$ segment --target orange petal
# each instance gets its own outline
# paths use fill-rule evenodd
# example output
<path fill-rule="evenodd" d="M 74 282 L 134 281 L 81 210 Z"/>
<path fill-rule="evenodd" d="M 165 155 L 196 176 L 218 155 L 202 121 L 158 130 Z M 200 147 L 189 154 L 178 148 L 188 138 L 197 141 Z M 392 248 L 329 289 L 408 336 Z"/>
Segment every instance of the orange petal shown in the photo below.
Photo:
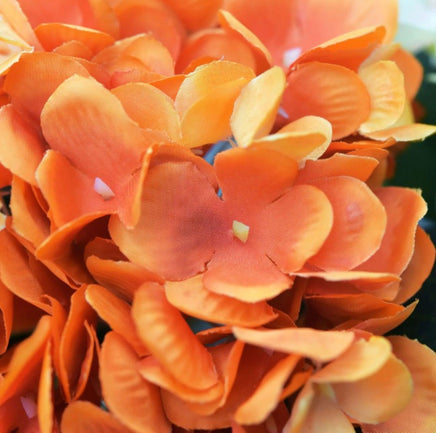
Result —
<path fill-rule="evenodd" d="M 418 221 L 423 217 L 426 211 L 426 205 L 419 192 L 410 189 L 395 187 L 386 187 L 376 190 L 376 194 L 383 205 L 387 213 L 387 224 L 385 233 L 379 250 L 363 264 L 359 266 L 358 270 L 362 270 L 376 272 L 389 272 L 399 274 L 403 272 L 410 260 L 413 253 L 414 243 L 414 238 Z M 397 235 L 401 232 L 401 236 Z"/>
<path fill-rule="evenodd" d="M 430 274 L 435 261 L 435 247 L 430 238 L 419 225 L 415 235 L 415 243 L 413 255 L 406 269 L 401 275 L 401 281 L 398 294 L 394 300 L 395 303 L 401 304 L 405 302 L 415 295 Z"/>
<path fill-rule="evenodd" d="M 348 68 L 357 71 L 362 62 L 369 57 L 374 50 L 382 41 L 386 32 L 385 27 L 379 26 L 377 27 L 370 27 L 360 28 L 333 38 L 305 52 L 292 64 L 292 68 L 298 64 L 315 61 L 340 65 Z"/>
<path fill-rule="evenodd" d="M 390 139 L 401 142 L 417 141 L 421 141 L 430 136 L 436 133 L 436 126 L 418 123 L 411 124 L 393 127 L 378 131 L 363 134 L 374 140 L 380 140 L 382 141 Z"/>
<path fill-rule="evenodd" d="M 282 69 L 276 66 L 264 72 L 260 75 L 253 79 L 243 88 L 235 102 L 230 122 L 232 131 L 238 146 L 243 147 L 248 147 L 255 138 L 261 137 L 269 133 L 274 123 L 282 95 L 285 88 L 285 75 Z"/>
<path fill-rule="evenodd" d="M 351 154 L 335 153 L 332 157 L 326 158 L 306 162 L 303 168 L 299 172 L 295 183 L 311 183 L 314 179 L 335 176 L 350 176 L 363 181 L 367 180 L 377 166 L 378 162 L 376 158 L 370 157 L 353 155 Z"/>
<path fill-rule="evenodd" d="M 109 324 L 110 328 L 119 334 L 123 336 L 139 356 L 144 356 L 150 353 L 144 346 L 137 334 L 131 315 L 131 306 L 119 298 L 103 287 L 95 284 L 92 284 L 87 287 L 85 296 L 86 300 L 97 313 L 102 320 Z"/>
<path fill-rule="evenodd" d="M 75 401 L 67 406 L 63 413 L 61 424 L 61 431 L 64 433 L 130 433 L 130 431 L 108 412 L 98 407 L 87 401 Z"/>
<path fill-rule="evenodd" d="M 205 289 L 202 280 L 203 276 L 199 275 L 181 282 L 167 282 L 165 285 L 165 292 L 168 302 L 184 313 L 194 317 L 213 322 L 232 325 L 251 327 L 259 326 L 272 320 L 277 317 L 272 308 L 265 302 L 252 303 L 248 304 L 233 298 L 216 294 Z"/>
<path fill-rule="evenodd" d="M 237 409 L 234 416 L 236 421 L 240 424 L 258 424 L 265 421 L 278 404 L 280 399 L 283 388 L 287 380 L 300 359 L 300 357 L 295 355 L 290 355 L 277 362 L 265 375 L 262 379 L 259 385 L 247 400 L 240 406 Z"/>
<path fill-rule="evenodd" d="M 121 336 L 114 332 L 109 332 L 105 337 L 101 350 L 99 375 L 102 388 L 102 394 L 105 402 L 111 411 L 124 425 L 135 432 L 152 431 L 165 433 L 170 432 L 171 428 L 163 412 L 160 396 L 159 389 L 142 378 L 136 367 L 139 357 Z"/>
<path fill-rule="evenodd" d="M 205 389 L 217 383 L 217 374 L 210 354 L 194 335 L 178 310 L 169 304 L 165 297 L 164 288 L 155 283 L 145 283 L 135 294 L 132 310 L 133 319 L 136 325 L 139 336 L 146 346 L 166 370 L 183 384 L 196 389 Z"/>
<path fill-rule="evenodd" d="M 88 71 L 79 63 L 73 59 L 53 53 L 38 52 L 30 54 L 24 55 L 19 60 L 9 71 L 5 80 L 4 89 L 11 97 L 12 103 L 17 110 L 29 115 L 38 125 L 42 108 L 53 91 L 65 80 L 75 74 L 85 77 L 89 76 Z"/>
<path fill-rule="evenodd" d="M 332 385 L 338 406 L 348 415 L 357 420 L 363 423 L 377 424 L 387 420 L 405 408 L 410 400 L 412 394 L 413 384 L 411 375 L 405 364 L 397 358 L 391 355 L 385 363 L 377 372 L 370 376 L 353 382 L 336 383 Z M 379 396 L 383 394 L 383 404 L 380 404 Z"/>
<path fill-rule="evenodd" d="M 0 405 L 4 404 L 9 398 L 26 394 L 26 392 L 33 389 L 38 380 L 42 360 L 44 356 L 45 347 L 50 335 L 50 316 L 43 316 L 39 321 L 37 326 L 31 336 L 22 341 L 16 348 L 10 361 L 8 367 L 8 372 L 3 378 L 0 391 Z"/>
<path fill-rule="evenodd" d="M 326 270 L 348 270 L 354 268 L 370 257 L 376 252 L 380 245 L 386 229 L 386 213 L 381 202 L 364 183 L 351 177 L 340 176 L 316 180 L 312 182 L 315 186 L 325 193 L 333 207 L 333 226 L 331 232 L 318 253 L 310 259 L 310 263 Z"/>
<path fill-rule="evenodd" d="M 14 309 L 13 304 L 13 295 L 4 284 L 0 281 L 0 313 L 1 318 L 0 323 L 0 354 L 3 354 L 7 350 L 9 343 L 9 338 L 11 334 Z"/>
<path fill-rule="evenodd" d="M 52 357 L 51 353 L 52 349 L 52 344 L 49 340 L 46 346 L 42 364 L 38 392 L 38 400 L 37 411 L 40 433 L 53 433 L 54 420 L 54 416 L 53 387 L 53 374 Z"/>
<path fill-rule="evenodd" d="M 181 85 L 175 101 L 175 106 L 181 118 L 183 144 L 192 147 L 214 142 L 227 137 L 230 133 L 230 118 L 234 103 L 242 88 L 254 75 L 253 71 L 247 66 L 227 61 L 213 61 L 197 68 L 187 76 Z M 199 124 L 207 123 L 208 128 L 197 128 Z"/>
<path fill-rule="evenodd" d="M 383 423 L 375 425 L 362 425 L 362 431 L 365 433 L 383 433 L 389 431 L 415 431 L 430 432 L 435 430 L 436 426 L 436 414 L 434 410 L 434 405 L 436 397 L 436 354 L 426 346 L 421 344 L 417 341 L 398 336 L 388 337 L 392 344 L 395 355 L 405 363 L 412 376 L 413 382 L 413 391 L 412 398 L 407 406 L 398 414 Z"/>
<path fill-rule="evenodd" d="M 169 51 L 174 59 L 178 56 L 182 44 L 185 37 L 185 30 L 176 15 L 162 2 L 135 0 L 126 0 L 117 3 L 114 8 L 120 27 L 120 34 L 121 38 L 141 34 L 149 34 L 161 42 Z"/>
<path fill-rule="evenodd" d="M 252 144 L 254 146 L 278 151 L 292 158 L 300 163 L 304 161 L 318 159 L 326 150 L 331 142 L 332 132 L 331 124 L 323 118 L 314 116 L 305 116 L 286 125 L 274 134 L 254 140 Z"/>
<path fill-rule="evenodd" d="M 270 53 L 267 48 L 259 38 L 250 29 L 245 26 L 229 12 L 225 10 L 220 10 L 218 16 L 221 27 L 230 33 L 240 36 L 252 49 L 256 57 L 257 65 L 256 71 L 258 74 L 263 72 L 272 66 L 272 58 Z"/>
<path fill-rule="evenodd" d="M 292 328 L 273 330 L 259 330 L 234 327 L 233 332 L 237 339 L 253 345 L 276 351 L 304 356 L 319 362 L 327 362 L 337 357 L 345 351 L 350 346 L 354 339 L 354 335 L 352 332 L 340 331 L 320 331 L 308 328 Z"/>
<path fill-rule="evenodd" d="M 324 243 L 328 241 L 333 222 L 333 214 L 330 202 L 324 193 L 319 189 L 309 185 L 297 185 L 287 190 L 283 195 L 268 206 L 262 213 L 262 221 L 264 228 L 263 240 L 265 251 L 269 258 L 285 273 L 298 271 L 308 259 L 316 255 Z"/>
<path fill-rule="evenodd" d="M 345 67 L 336 65 L 316 62 L 310 62 L 301 65 L 287 76 L 288 86 L 284 92 L 282 105 L 290 120 L 294 120 L 307 115 L 313 115 L 323 117 L 331 123 L 333 128 L 333 139 L 337 139 L 348 135 L 356 131 L 367 118 L 370 112 L 370 97 L 365 85 L 356 73 Z"/>
<path fill-rule="evenodd" d="M 359 76 L 365 84 L 371 99 L 371 109 L 369 117 L 360 125 L 359 132 L 365 134 L 384 129 L 392 125 L 399 119 L 403 112 L 406 101 L 406 97 L 404 85 L 404 77 L 401 71 L 393 61 L 381 60 L 359 69 Z"/>
<path fill-rule="evenodd" d="M 130 83 L 125 85 L 112 89 L 112 93 L 120 100 L 126 113 L 144 129 L 151 129 L 159 131 L 168 137 L 168 139 L 178 143 L 181 139 L 180 121 L 171 98 L 154 86 L 144 83 Z"/>

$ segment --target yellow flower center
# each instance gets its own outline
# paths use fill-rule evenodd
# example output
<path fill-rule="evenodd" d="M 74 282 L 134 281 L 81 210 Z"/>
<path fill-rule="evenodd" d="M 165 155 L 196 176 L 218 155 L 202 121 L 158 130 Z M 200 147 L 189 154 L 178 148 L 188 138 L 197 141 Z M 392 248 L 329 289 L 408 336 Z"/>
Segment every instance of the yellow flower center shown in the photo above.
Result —
<path fill-rule="evenodd" d="M 246 243 L 246 242 L 248 238 L 250 227 L 236 220 L 234 220 L 232 226 L 233 233 L 235 237 L 239 239 L 241 242 Z"/>

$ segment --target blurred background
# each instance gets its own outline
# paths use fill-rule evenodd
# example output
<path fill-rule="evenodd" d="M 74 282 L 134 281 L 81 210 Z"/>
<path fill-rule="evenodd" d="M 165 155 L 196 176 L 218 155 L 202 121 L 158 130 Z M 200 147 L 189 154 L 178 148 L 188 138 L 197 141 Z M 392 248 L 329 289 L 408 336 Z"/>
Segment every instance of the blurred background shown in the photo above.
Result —
<path fill-rule="evenodd" d="M 399 19 L 400 23 L 396 40 L 416 55 L 424 67 L 424 80 L 417 97 L 418 102 L 424 110 L 424 117 L 419 122 L 436 125 L 436 0 L 399 0 Z M 398 156 L 395 174 L 389 183 L 395 185 L 412 187 L 421 189 L 424 198 L 428 204 L 428 211 L 421 223 L 436 245 L 436 134 L 422 142 L 414 143 Z M 417 295 L 419 302 L 416 309 L 409 319 L 399 327 L 391 333 L 398 335 L 404 334 L 411 338 L 416 339 L 436 350 L 436 268 L 434 265 L 432 274 Z"/>

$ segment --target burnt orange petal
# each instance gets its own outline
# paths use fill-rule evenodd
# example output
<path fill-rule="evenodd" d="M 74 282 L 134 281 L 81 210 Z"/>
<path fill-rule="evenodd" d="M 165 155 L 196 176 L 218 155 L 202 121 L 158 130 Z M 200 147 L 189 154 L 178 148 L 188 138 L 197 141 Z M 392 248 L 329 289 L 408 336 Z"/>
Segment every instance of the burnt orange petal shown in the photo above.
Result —
<path fill-rule="evenodd" d="M 248 147 L 254 139 L 261 137 L 268 134 L 273 126 L 283 92 L 285 88 L 285 75 L 282 69 L 276 66 L 264 72 L 253 79 L 243 88 L 235 102 L 230 122 L 233 134 L 238 146 L 243 147 Z"/>
<path fill-rule="evenodd" d="M 220 10 L 218 16 L 221 27 L 222 27 L 231 34 L 237 35 L 251 47 L 257 63 L 256 72 L 261 73 L 272 66 L 272 58 L 270 53 L 267 48 L 259 38 L 250 29 L 245 26 L 229 12 L 225 10 Z"/>
<path fill-rule="evenodd" d="M 284 273 L 299 271 L 307 260 L 316 255 L 324 243 L 328 242 L 329 234 L 334 226 L 333 211 L 330 201 L 323 191 L 310 185 L 296 185 L 285 192 L 282 196 L 266 207 L 261 216 L 264 231 L 262 238 L 266 254 Z"/>
<path fill-rule="evenodd" d="M 365 84 L 371 99 L 371 109 L 369 117 L 360 125 L 359 132 L 364 134 L 387 128 L 394 124 L 402 115 L 406 102 L 406 96 L 404 84 L 404 77 L 401 71 L 393 61 L 381 60 L 359 69 L 359 76 Z"/>
<path fill-rule="evenodd" d="M 206 389 L 214 385 L 218 380 L 216 371 L 210 354 L 194 335 L 178 310 L 169 304 L 165 297 L 164 288 L 155 283 L 146 283 L 136 291 L 132 309 L 133 318 L 140 338 L 151 352 L 161 364 L 163 368 L 185 385 L 197 389 Z"/>
<path fill-rule="evenodd" d="M 352 382 L 335 383 L 332 385 L 338 406 L 348 415 L 357 420 L 363 423 L 371 423 L 376 424 L 387 420 L 405 408 L 410 400 L 413 388 L 413 383 L 411 375 L 405 364 L 393 355 L 391 355 L 382 367 L 373 374 L 365 378 Z M 383 404 L 380 404 L 379 396 L 383 394 Z"/>
<path fill-rule="evenodd" d="M 1 164 L 0 165 L 0 188 L 2 188 L 11 184 L 12 178 L 12 174 L 10 170 L 5 167 Z"/>
<path fill-rule="evenodd" d="M 136 365 L 140 358 L 120 335 L 114 332 L 106 334 L 101 350 L 99 374 L 104 401 L 115 416 L 127 427 L 136 432 L 148 431 L 165 432 L 170 432 L 171 428 L 163 412 L 159 390 L 156 386 L 146 381 L 137 370 Z"/>
<path fill-rule="evenodd" d="M 386 32 L 384 27 L 379 26 L 377 27 L 364 27 L 341 35 L 327 41 L 305 52 L 296 60 L 292 66 L 306 62 L 315 61 L 340 65 L 356 71 L 365 59 L 369 57 L 374 50 L 382 41 Z"/>
<path fill-rule="evenodd" d="M 129 429 L 121 424 L 117 419 L 108 412 L 87 401 L 75 401 L 67 406 L 63 413 L 61 424 L 61 431 L 64 433 L 132 433 Z"/>
<path fill-rule="evenodd" d="M 181 282 L 167 282 L 165 285 L 165 292 L 168 302 L 186 314 L 205 320 L 218 323 L 240 326 L 252 327 L 259 326 L 272 320 L 277 317 L 272 308 L 266 302 L 250 303 L 245 303 L 233 298 L 214 293 L 205 289 L 202 280 L 203 276 L 199 275 Z"/>
<path fill-rule="evenodd" d="M 299 172 L 295 183 L 311 183 L 314 179 L 335 176 L 350 176 L 363 181 L 367 180 L 377 166 L 378 162 L 376 158 L 370 157 L 353 155 L 351 154 L 335 153 L 334 155 L 328 158 L 319 159 L 311 161 L 306 161 L 304 167 Z"/>
<path fill-rule="evenodd" d="M 18 63 L 14 64 L 9 71 L 5 80 L 4 89 L 10 96 L 14 107 L 19 111 L 29 115 L 32 119 L 38 123 L 42 109 L 47 100 L 56 88 L 65 80 L 73 75 L 79 75 L 85 77 L 89 76 L 88 71 L 78 62 L 73 59 L 53 53 L 37 52 L 31 54 L 23 55 Z"/>
<path fill-rule="evenodd" d="M 342 66 L 317 62 L 310 62 L 301 65 L 289 74 L 287 80 L 288 85 L 283 95 L 282 106 L 291 121 L 307 115 L 313 115 L 325 118 L 332 124 L 334 140 L 348 135 L 356 131 L 363 122 L 368 118 L 370 111 L 370 97 L 365 85 L 355 72 Z"/>
<path fill-rule="evenodd" d="M 317 254 L 310 259 L 310 263 L 326 270 L 348 270 L 356 267 L 376 252 L 380 245 L 386 229 L 386 213 L 381 202 L 364 183 L 351 177 L 339 176 L 312 181 L 314 185 L 326 194 L 333 208 L 333 227 L 328 237 Z"/>
<path fill-rule="evenodd" d="M 264 148 L 280 152 L 290 157 L 299 162 L 318 159 L 326 150 L 331 142 L 332 132 L 331 124 L 326 120 L 320 117 L 312 116 L 305 116 L 288 124 L 275 133 L 264 137 L 253 140 L 252 146 Z"/>
<path fill-rule="evenodd" d="M 111 236 L 122 252 L 133 262 L 169 279 L 184 279 L 197 273 L 203 269 L 205 262 L 209 260 L 214 250 L 214 231 L 220 231 L 221 223 L 221 203 L 215 191 L 195 165 L 189 162 L 183 163 L 165 163 L 156 165 L 149 170 L 144 186 L 142 199 L 141 218 L 133 230 L 127 230 L 118 219 L 111 218 L 109 225 Z"/>
<path fill-rule="evenodd" d="M 0 354 L 3 354 L 7 350 L 9 343 L 9 338 L 11 334 L 13 319 L 14 308 L 13 305 L 13 295 L 4 284 L 0 280 L 0 310 L 1 314 L 0 327 Z"/>
<path fill-rule="evenodd" d="M 403 272 L 410 260 L 413 253 L 414 243 L 414 238 L 418 221 L 423 217 L 427 209 L 424 201 L 419 193 L 411 189 L 394 187 L 386 187 L 376 190 L 376 195 L 382 203 L 387 213 L 387 224 L 385 233 L 379 250 L 357 269 L 375 272 L 389 272 L 399 274 Z M 398 237 L 398 233 L 403 234 Z"/>
<path fill-rule="evenodd" d="M 248 399 L 237 409 L 234 416 L 237 423 L 247 425 L 254 424 L 258 424 L 266 420 L 267 418 L 279 403 L 283 388 L 287 380 L 300 359 L 300 357 L 295 355 L 290 355 L 277 362 L 265 375 L 258 386 Z"/>
<path fill-rule="evenodd" d="M 121 102 L 125 111 L 132 119 L 138 123 L 141 128 L 155 130 L 160 132 L 167 136 L 170 141 L 179 142 L 181 139 L 180 120 L 174 106 L 174 102 L 166 94 L 150 84 L 142 83 L 130 83 L 113 89 L 112 92 Z"/>
<path fill-rule="evenodd" d="M 40 433 L 53 433 L 54 419 L 53 385 L 54 385 L 53 375 L 52 348 L 52 342 L 49 340 L 46 346 L 42 364 L 38 390 L 38 400 L 37 411 Z"/>
<path fill-rule="evenodd" d="M 9 363 L 8 372 L 4 377 L 1 384 L 0 395 L 0 404 L 2 404 L 10 398 L 14 396 L 23 395 L 28 391 L 34 388 L 38 380 L 42 360 L 44 356 L 45 348 L 47 342 L 50 336 L 50 328 L 51 320 L 49 316 L 43 316 L 39 321 L 31 336 L 21 342 L 16 348 Z"/>
<path fill-rule="evenodd" d="M 352 332 L 340 331 L 323 331 L 307 328 L 292 328 L 273 330 L 262 330 L 234 327 L 233 332 L 237 339 L 253 345 L 276 351 L 304 356 L 320 362 L 327 362 L 337 357 L 348 349 L 354 339 L 354 335 Z"/>
<path fill-rule="evenodd" d="M 415 431 L 432 432 L 436 427 L 436 414 L 434 410 L 434 404 L 436 396 L 436 354 L 426 346 L 415 340 L 410 340 L 404 337 L 394 336 L 389 338 L 396 356 L 403 361 L 412 375 L 413 383 L 413 392 L 412 397 L 408 405 L 399 413 L 385 422 L 377 425 L 362 425 L 362 431 L 365 433 L 383 433 L 389 431 Z"/>
<path fill-rule="evenodd" d="M 177 58 L 182 44 L 184 40 L 186 31 L 176 15 L 162 2 L 135 0 L 126 0 L 117 3 L 114 8 L 120 27 L 120 37 L 123 38 L 134 35 L 141 34 L 149 34 L 161 42 L 169 51 L 173 58 Z"/>
<path fill-rule="evenodd" d="M 394 302 L 401 304 L 405 302 L 415 295 L 429 275 L 435 262 L 435 247 L 430 238 L 419 225 L 415 235 L 415 243 L 413 255 L 406 269 L 401 275 L 401 280 L 398 294 L 394 300 Z"/>
<path fill-rule="evenodd" d="M 191 73 L 187 75 L 180 87 L 175 100 L 175 106 L 181 118 L 183 143 L 190 148 L 224 139 L 230 135 L 230 118 L 234 103 L 241 90 L 254 75 L 253 71 L 247 66 L 232 62 L 219 60 L 198 67 Z M 198 128 L 198 124 L 207 124 L 208 128 Z"/>
<path fill-rule="evenodd" d="M 82 43 L 91 50 L 91 52 L 95 54 L 104 48 L 114 43 L 114 38 L 109 34 L 92 29 L 75 25 L 60 23 L 43 23 L 35 28 L 36 35 L 46 51 L 51 51 L 64 43 L 72 40 L 77 41 Z"/>

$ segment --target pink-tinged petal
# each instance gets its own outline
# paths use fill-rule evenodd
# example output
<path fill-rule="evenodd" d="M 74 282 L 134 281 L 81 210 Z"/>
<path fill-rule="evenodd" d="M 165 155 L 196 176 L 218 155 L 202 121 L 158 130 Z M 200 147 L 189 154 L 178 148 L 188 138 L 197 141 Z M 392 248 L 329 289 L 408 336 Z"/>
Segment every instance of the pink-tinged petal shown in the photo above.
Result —
<path fill-rule="evenodd" d="M 389 338 L 396 356 L 403 361 L 412 375 L 413 385 L 413 392 L 412 397 L 408 405 L 400 413 L 383 423 L 376 425 L 362 425 L 362 431 L 365 433 L 384 433 L 390 431 L 414 431 L 431 432 L 435 430 L 436 426 L 436 414 L 434 410 L 436 395 L 436 354 L 426 346 L 416 341 L 398 336 L 389 337 Z"/>
<path fill-rule="evenodd" d="M 97 313 L 101 319 L 108 323 L 112 330 L 123 336 L 126 340 L 139 356 L 144 356 L 150 353 L 138 337 L 134 323 L 131 316 L 131 308 L 129 304 L 110 292 L 110 291 L 101 286 L 93 284 L 87 287 L 85 297 L 87 301 Z"/>
<path fill-rule="evenodd" d="M 415 233 L 418 221 L 423 217 L 427 209 L 426 205 L 419 192 L 410 189 L 395 187 L 384 187 L 375 191 L 379 199 L 382 203 L 387 213 L 387 224 L 385 233 L 379 250 L 368 260 L 357 268 L 360 270 L 378 272 L 388 272 L 400 274 L 404 271 L 411 258 L 413 253 Z M 397 235 L 401 232 L 401 236 Z"/>
<path fill-rule="evenodd" d="M 365 134 L 384 129 L 391 126 L 399 119 L 403 112 L 406 101 L 406 95 L 404 85 L 404 77 L 401 71 L 393 61 L 381 60 L 359 69 L 359 76 L 365 84 L 371 99 L 371 111 L 369 117 L 360 125 L 359 132 Z"/>
<path fill-rule="evenodd" d="M 349 270 L 359 265 L 374 254 L 380 246 L 386 227 L 386 213 L 382 203 L 367 186 L 366 184 L 352 177 L 340 176 L 328 178 L 322 178 L 311 182 L 318 188 L 325 193 L 333 208 L 333 226 L 331 232 L 318 253 L 310 259 L 310 263 L 325 270 Z"/>
<path fill-rule="evenodd" d="M 9 342 L 9 338 L 11 334 L 13 321 L 14 308 L 13 301 L 13 295 L 4 284 L 0 281 L 0 343 L 0 354 L 4 354 L 8 348 Z"/>
<path fill-rule="evenodd" d="M 166 94 L 150 84 L 142 83 L 131 83 L 112 89 L 112 93 L 120 100 L 126 113 L 142 128 L 156 130 L 167 136 L 169 140 L 176 142 L 180 142 L 181 138 L 180 121 L 174 106 L 174 102 Z"/>
<path fill-rule="evenodd" d="M 196 389 L 206 389 L 214 385 L 218 379 L 211 355 L 195 336 L 179 311 L 167 302 L 163 287 L 155 283 L 146 283 L 136 292 L 132 310 L 133 318 L 140 338 L 151 352 L 166 370 L 183 384 Z"/>
<path fill-rule="evenodd" d="M 292 280 L 278 269 L 276 265 L 260 250 L 254 245 L 247 245 L 241 242 L 236 238 L 228 244 L 216 252 L 207 266 L 207 270 L 203 278 L 203 282 L 206 289 L 217 294 L 233 298 L 243 302 L 252 303 L 259 302 L 273 298 L 287 289 L 292 286 Z"/>
<path fill-rule="evenodd" d="M 336 176 L 348 176 L 353 177 L 362 181 L 366 181 L 370 176 L 378 165 L 378 160 L 372 157 L 361 156 L 350 154 L 336 153 L 328 158 L 319 159 L 311 161 L 306 161 L 305 165 L 299 172 L 296 181 L 299 184 L 310 183 L 314 180 L 320 178 Z"/>
<path fill-rule="evenodd" d="M 244 224 L 250 223 L 243 218 L 252 219 L 265 206 L 280 197 L 287 188 L 292 185 L 298 171 L 297 163 L 284 155 L 264 149 L 246 149 L 236 148 L 220 153 L 216 156 L 214 166 L 226 205 L 234 214 L 239 216 Z"/>
<path fill-rule="evenodd" d="M 18 63 L 14 64 L 9 71 L 5 80 L 4 89 L 10 95 L 12 103 L 18 111 L 30 116 L 30 118 L 38 124 L 41 112 L 44 105 L 55 89 L 65 80 L 73 75 L 79 75 L 83 77 L 88 77 L 89 73 L 80 63 L 73 59 L 52 53 L 38 52 L 35 53 L 23 55 Z"/>
<path fill-rule="evenodd" d="M 276 66 L 259 75 L 253 79 L 243 88 L 235 102 L 230 122 L 233 135 L 239 147 L 248 147 L 254 139 L 261 137 L 268 134 L 274 124 L 282 95 L 285 88 L 286 78 L 282 69 Z"/>
<path fill-rule="evenodd" d="M 50 326 L 51 320 L 49 316 L 43 316 L 39 321 L 37 326 L 31 336 L 21 342 L 14 351 L 8 366 L 8 371 L 1 382 L 0 395 L 0 404 L 4 404 L 9 398 L 19 395 L 23 395 L 28 391 L 33 390 L 38 379 L 42 360 L 44 356 L 45 347 L 50 335 Z"/>
<path fill-rule="evenodd" d="M 145 431 L 156 432 L 170 432 L 171 428 L 164 414 L 160 397 L 159 388 L 143 379 L 135 366 L 140 359 L 138 356 L 123 338 L 114 331 L 106 335 L 101 349 L 99 374 L 104 401 L 114 415 L 127 427 L 133 431 L 140 433 Z"/>
<path fill-rule="evenodd" d="M 290 355 L 277 362 L 265 375 L 256 389 L 246 401 L 240 406 L 237 409 L 234 416 L 237 423 L 245 425 L 258 424 L 265 421 L 279 403 L 284 385 L 300 359 L 300 357 L 295 355 Z"/>
<path fill-rule="evenodd" d="M 253 345 L 280 352 L 300 355 L 321 362 L 327 362 L 337 357 L 350 347 L 354 339 L 354 333 L 345 331 L 323 331 L 307 328 L 292 328 L 273 330 L 263 330 L 249 329 L 234 327 L 233 332 L 237 339 Z"/>
<path fill-rule="evenodd" d="M 123 38 L 140 34 L 149 34 L 162 43 L 169 51 L 174 59 L 178 56 L 181 47 L 184 40 L 186 31 L 176 15 L 162 2 L 135 0 L 118 1 L 114 8 L 120 27 L 120 37 Z"/>
<path fill-rule="evenodd" d="M 371 139 L 379 141 L 380 140 L 382 141 L 390 139 L 395 139 L 393 140 L 402 142 L 417 141 L 421 141 L 430 136 L 436 133 L 436 126 L 418 123 L 415 123 L 406 125 L 393 127 L 378 131 L 363 134 Z"/>
<path fill-rule="evenodd" d="M 230 34 L 237 35 L 251 47 L 255 56 L 257 65 L 256 70 L 257 74 L 261 73 L 272 66 L 273 61 L 270 53 L 267 48 L 259 38 L 250 29 L 245 26 L 236 18 L 232 14 L 225 10 L 220 10 L 218 16 L 220 24 Z"/>
<path fill-rule="evenodd" d="M 113 416 L 108 412 L 98 407 L 87 401 L 75 401 L 67 406 L 63 413 L 61 424 L 61 431 L 64 433 L 131 433 L 131 431 L 124 426 Z"/>
<path fill-rule="evenodd" d="M 215 248 L 214 243 L 216 233 L 222 231 L 222 218 L 221 203 L 213 187 L 208 183 L 207 179 L 192 162 L 177 163 L 169 162 L 156 165 L 150 168 L 144 184 L 142 199 L 141 216 L 135 228 L 128 230 L 115 218 L 111 219 L 109 225 L 111 236 L 120 249 L 131 261 L 163 276 L 168 279 L 184 279 L 193 275 L 204 269 L 205 263 L 210 259 Z"/>
<path fill-rule="evenodd" d="M 305 52 L 295 61 L 291 67 L 295 67 L 298 64 L 313 61 L 317 61 L 344 66 L 355 71 L 358 70 L 363 61 L 367 59 L 378 45 L 381 44 L 386 32 L 385 27 L 380 26 L 376 27 L 370 27 L 360 28 L 331 39 Z"/>
<path fill-rule="evenodd" d="M 330 123 L 326 120 L 320 117 L 312 116 L 305 116 L 286 125 L 275 133 L 264 137 L 253 140 L 252 146 L 278 151 L 292 158 L 301 164 L 303 161 L 312 160 L 317 160 L 327 149 L 331 143 L 332 133 L 332 128 Z"/>
<path fill-rule="evenodd" d="M 298 185 L 291 188 L 279 198 L 265 208 L 261 215 L 263 227 L 262 239 L 266 254 L 282 271 L 287 273 L 297 271 L 303 266 L 305 262 L 317 253 L 328 238 L 333 222 L 333 213 L 331 204 L 323 191 L 310 185 Z"/>
<path fill-rule="evenodd" d="M 395 356 L 391 355 L 381 368 L 371 375 L 362 379 L 356 381 L 350 382 L 335 383 L 332 385 L 337 404 L 346 414 L 363 423 L 377 424 L 387 420 L 398 413 L 406 407 L 411 398 L 413 390 L 413 382 L 411 374 L 405 364 Z M 380 404 L 379 396 L 383 396 L 383 404 Z"/>
<path fill-rule="evenodd" d="M 322 384 L 323 383 L 327 384 L 340 383 L 351 383 L 369 377 L 381 369 L 391 356 L 392 350 L 390 343 L 386 338 L 374 336 L 367 341 L 362 339 L 355 342 L 349 347 L 347 351 L 317 372 L 312 376 L 311 380 L 316 383 Z"/>
<path fill-rule="evenodd" d="M 165 292 L 168 302 L 184 313 L 194 317 L 213 322 L 238 326 L 253 327 L 262 325 L 276 318 L 277 316 L 266 302 L 250 303 L 246 303 L 230 297 L 220 295 L 212 292 L 206 289 L 203 284 L 203 275 L 199 275 L 181 282 L 167 282 L 165 285 Z"/>
<path fill-rule="evenodd" d="M 406 269 L 401 275 L 401 281 L 398 295 L 395 297 L 394 302 L 401 304 L 407 301 L 418 292 L 424 282 L 430 274 L 435 261 L 435 247 L 430 238 L 419 225 L 415 235 L 415 243 L 413 255 Z"/>
<path fill-rule="evenodd" d="M 298 66 L 296 70 L 289 73 L 287 80 L 288 86 L 283 95 L 282 106 L 291 121 L 307 115 L 313 115 L 325 118 L 333 125 L 333 140 L 349 135 L 357 130 L 362 123 L 367 119 L 370 113 L 370 97 L 365 85 L 355 72 L 342 66 L 317 62 L 310 62 Z"/>
<path fill-rule="evenodd" d="M 114 43 L 114 38 L 109 34 L 88 28 L 75 25 L 60 23 L 43 23 L 35 28 L 35 33 L 46 51 L 51 51 L 64 43 L 72 40 L 80 42 L 89 48 L 94 55 L 106 47 Z"/>

